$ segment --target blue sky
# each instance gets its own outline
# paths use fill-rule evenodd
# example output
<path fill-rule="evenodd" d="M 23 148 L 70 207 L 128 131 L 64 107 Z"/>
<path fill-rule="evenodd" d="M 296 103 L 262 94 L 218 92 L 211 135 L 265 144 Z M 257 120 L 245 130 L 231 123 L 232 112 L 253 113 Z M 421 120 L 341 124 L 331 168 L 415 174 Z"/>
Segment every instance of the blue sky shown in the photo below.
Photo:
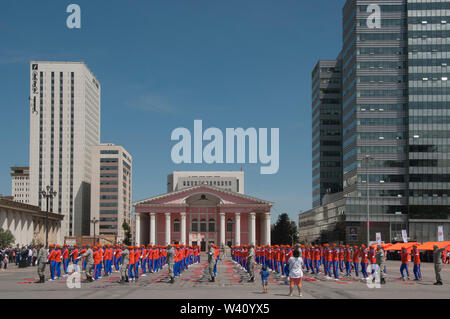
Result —
<path fill-rule="evenodd" d="M 301 1 L 297 0 L 234 0 L 222 1 L 214 0 L 102 1 L 23 0 L 2 2 L 0 9 L 0 132 L 3 152 L 0 157 L 0 194 L 11 194 L 10 165 L 28 165 L 29 147 L 29 60 L 84 61 L 102 84 L 101 127 L 101 140 L 122 145 L 133 155 L 133 200 L 139 200 L 166 192 L 166 175 L 173 170 L 239 170 L 242 165 L 246 175 L 245 188 L 247 194 L 275 202 L 272 220 L 284 211 L 297 221 L 298 211 L 311 208 L 311 72 L 317 60 L 335 58 L 341 43 L 341 12 L 344 0 Z M 169 139 L 173 129 L 184 126 L 192 131 L 195 119 L 203 120 L 203 127 L 229 128 L 280 128 L 280 169 L 276 175 L 259 175 L 260 164 L 208 165 L 191 164 L 174 165 L 169 152 L 175 143 Z M 81 30 L 66 28 L 66 8 L 71 2 L 80 5 L 82 15 Z"/>

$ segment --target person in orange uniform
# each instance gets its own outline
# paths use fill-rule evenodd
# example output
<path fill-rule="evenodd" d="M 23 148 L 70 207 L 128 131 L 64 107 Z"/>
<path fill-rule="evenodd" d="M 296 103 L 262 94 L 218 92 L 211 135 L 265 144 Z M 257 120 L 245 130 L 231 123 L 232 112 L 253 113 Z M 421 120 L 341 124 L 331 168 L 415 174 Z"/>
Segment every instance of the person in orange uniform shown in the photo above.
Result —
<path fill-rule="evenodd" d="M 73 261 L 74 267 L 74 271 L 77 272 L 78 272 L 78 259 L 79 251 L 76 244 L 74 244 L 72 252 L 70 254 L 70 258 L 71 256 Z"/>
<path fill-rule="evenodd" d="M 417 281 L 422 280 L 421 269 L 421 264 L 420 253 L 418 249 L 416 248 L 419 246 L 415 245 L 414 244 L 411 254 L 413 259 L 414 265 L 413 271 L 415 276 L 415 279 L 413 280 Z"/>
<path fill-rule="evenodd" d="M 134 280 L 135 259 L 135 253 L 133 245 L 128 247 L 129 253 L 129 265 L 128 267 L 129 281 L 133 282 Z"/>
<path fill-rule="evenodd" d="M 357 246 L 354 246 L 352 260 L 353 260 L 353 264 L 355 271 L 356 277 L 359 277 L 359 263 L 360 251 Z"/>
<path fill-rule="evenodd" d="M 84 256 L 82 259 L 82 270 L 86 270 L 86 259 Z M 81 251 L 80 249 L 80 253 L 78 254 L 83 255 L 87 250 L 86 245 L 83 245 Z"/>
<path fill-rule="evenodd" d="M 334 279 L 337 280 L 339 279 L 339 268 L 338 270 L 339 264 L 339 252 L 338 248 L 336 244 L 333 244 L 333 249 L 331 253 L 332 260 L 333 270 Z"/>
<path fill-rule="evenodd" d="M 333 256 L 331 247 L 327 244 L 326 254 L 327 266 L 328 279 L 331 279 L 332 274 Z"/>
<path fill-rule="evenodd" d="M 344 252 L 345 267 L 346 271 L 346 277 L 351 276 L 351 272 L 352 266 L 351 268 L 352 258 L 352 251 L 349 245 L 346 245 Z"/>
<path fill-rule="evenodd" d="M 62 257 L 63 269 L 66 277 L 68 274 L 69 256 L 69 249 L 67 245 L 68 244 L 64 244 L 63 246 Z"/>
<path fill-rule="evenodd" d="M 409 271 L 408 267 L 409 259 L 409 254 L 406 248 L 402 248 L 401 253 L 401 266 L 400 270 L 402 278 L 405 281 L 410 279 Z M 407 278 L 405 278 L 404 274 L 404 270 L 406 270 Z"/>
<path fill-rule="evenodd" d="M 342 274 L 344 271 L 344 255 L 345 253 L 343 245 L 340 245 L 338 250 L 339 254 L 339 269 Z"/>
<path fill-rule="evenodd" d="M 59 279 L 61 276 L 61 264 L 62 262 L 61 257 L 62 253 L 61 251 L 61 247 L 60 245 L 56 245 L 55 260 L 56 278 L 57 279 Z"/>
<path fill-rule="evenodd" d="M 368 277 L 367 272 L 369 259 L 368 252 L 365 246 L 366 245 L 361 245 L 361 271 L 363 275 L 364 279 L 365 279 Z"/>
<path fill-rule="evenodd" d="M 142 256 L 141 251 L 138 246 L 135 246 L 135 266 L 134 270 L 135 274 L 135 281 L 137 281 L 139 277 L 139 265 L 141 261 Z"/>
<path fill-rule="evenodd" d="M 116 246 L 115 255 L 115 260 L 114 260 L 116 272 L 118 272 L 120 270 L 120 266 L 122 262 L 122 250 L 119 245 Z"/>
<path fill-rule="evenodd" d="M 101 276 L 101 270 L 100 266 L 102 257 L 101 256 L 101 252 L 98 246 L 94 246 L 93 249 L 94 249 L 93 253 L 94 265 L 94 280 L 98 280 Z"/>
<path fill-rule="evenodd" d="M 371 247 L 369 253 L 369 258 L 371 266 L 371 270 L 372 278 L 375 279 L 375 274 L 377 265 L 376 262 L 376 252 L 374 247 Z"/>
<path fill-rule="evenodd" d="M 48 281 L 52 281 L 55 280 L 55 275 L 56 267 L 55 256 L 56 252 L 55 247 L 52 243 L 51 245 L 49 245 L 50 252 L 48 257 L 48 261 L 50 264 L 50 271 L 51 279 Z"/>
<path fill-rule="evenodd" d="M 313 266 L 314 268 L 312 274 L 319 274 L 320 272 L 320 267 L 319 269 L 320 263 L 320 249 L 318 245 L 315 245 L 314 249 L 313 250 Z"/>

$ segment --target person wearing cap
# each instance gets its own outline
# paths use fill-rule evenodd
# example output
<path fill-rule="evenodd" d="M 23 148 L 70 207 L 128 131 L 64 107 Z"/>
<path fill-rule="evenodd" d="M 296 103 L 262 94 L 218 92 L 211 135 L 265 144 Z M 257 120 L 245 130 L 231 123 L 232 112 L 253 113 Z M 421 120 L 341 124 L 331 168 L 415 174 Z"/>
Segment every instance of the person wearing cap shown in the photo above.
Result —
<path fill-rule="evenodd" d="M 366 245 L 361 245 L 361 271 L 365 280 L 366 279 L 368 278 L 367 272 L 369 259 L 368 256 L 368 252 L 365 246 Z"/>
<path fill-rule="evenodd" d="M 49 246 L 49 250 L 48 261 L 50 265 L 50 277 L 52 277 L 48 280 L 51 281 L 55 280 L 55 271 L 56 269 L 55 264 L 56 266 L 55 258 L 56 250 L 55 252 L 54 245 L 52 244 L 50 245 Z"/>
<path fill-rule="evenodd" d="M 354 246 L 352 258 L 353 262 L 354 269 L 355 271 L 356 277 L 359 277 L 359 273 L 360 251 L 357 246 Z"/>
<path fill-rule="evenodd" d="M 338 267 L 339 259 L 339 252 L 336 244 L 333 244 L 333 248 L 331 253 L 332 259 L 332 264 L 334 279 L 337 280 L 339 279 L 339 271 Z"/>
<path fill-rule="evenodd" d="M 82 258 L 82 270 L 85 271 L 86 269 L 86 258 Z M 80 255 L 84 254 L 87 250 L 87 249 L 86 245 L 83 245 L 82 248 L 81 252 L 80 250 Z"/>
<path fill-rule="evenodd" d="M 94 266 L 93 252 L 89 245 L 87 245 L 86 250 L 85 252 L 78 257 L 78 259 L 83 258 L 85 258 L 86 270 L 86 281 L 84 282 L 93 282 L 92 274 L 93 264 Z"/>
<path fill-rule="evenodd" d="M 401 279 L 405 280 L 403 281 L 410 280 L 409 269 L 408 270 L 409 258 L 409 254 L 406 248 L 404 246 L 401 251 L 401 266 L 400 270 L 401 274 Z M 407 277 L 404 276 L 404 271 L 406 270 Z"/>
<path fill-rule="evenodd" d="M 214 270 L 215 260 L 215 251 L 212 245 L 213 244 L 209 244 L 208 251 L 208 260 L 209 268 L 210 282 L 215 282 Z"/>
<path fill-rule="evenodd" d="M 48 254 L 47 249 L 44 248 L 43 245 L 38 245 L 39 252 L 37 257 L 36 262 L 38 266 L 38 270 L 37 270 L 39 278 L 39 279 L 40 280 L 35 283 L 45 283 L 45 269 L 46 265 L 48 262 Z"/>
<path fill-rule="evenodd" d="M 101 258 L 100 251 L 98 246 L 94 246 L 93 249 L 94 249 L 93 254 L 94 265 L 93 263 L 94 271 L 94 280 L 98 280 L 101 276 L 101 272 L 100 274 L 101 268 L 100 270 Z"/>
<path fill-rule="evenodd" d="M 70 256 L 72 259 L 74 267 L 74 271 L 77 272 L 78 272 L 78 259 L 79 251 L 77 247 L 77 244 L 74 244 L 72 252 L 71 251 Z"/>
<path fill-rule="evenodd" d="M 130 254 L 128 249 L 126 245 L 122 244 L 122 249 L 120 249 L 120 257 L 117 259 L 121 259 L 122 263 L 120 267 L 120 272 L 121 278 L 119 282 L 120 284 L 124 284 L 125 282 L 129 282 L 129 278 L 128 274 L 129 274 L 128 270 L 129 264 L 129 260 Z M 115 262 L 118 263 L 118 260 Z"/>
<path fill-rule="evenodd" d="M 116 272 L 119 272 L 121 267 L 122 259 L 122 250 L 119 245 L 116 245 L 116 248 L 114 254 L 114 261 Z"/>
<path fill-rule="evenodd" d="M 175 251 L 174 247 L 170 244 L 166 247 L 168 247 L 167 252 L 168 273 L 170 279 L 170 283 L 173 284 L 174 282 L 174 275 Z"/>
<path fill-rule="evenodd" d="M 372 278 L 375 278 L 376 266 L 377 265 L 376 260 L 376 256 L 375 247 L 370 247 L 369 254 L 369 262 L 370 260 L 371 270 Z"/>
<path fill-rule="evenodd" d="M 248 281 L 249 282 L 254 282 L 255 278 L 254 279 L 255 274 L 254 273 L 255 259 L 255 255 L 254 244 L 250 245 L 248 255 L 247 257 L 248 271 L 250 278 Z M 215 275 L 216 277 L 216 273 L 215 271 Z"/>
<path fill-rule="evenodd" d="M 417 281 L 422 280 L 421 267 L 421 265 L 420 252 L 419 252 L 417 244 L 416 243 L 413 247 L 411 254 L 414 264 L 413 272 L 415 277 L 414 281 Z"/>
<path fill-rule="evenodd" d="M 348 277 L 351 276 L 351 272 L 352 268 L 351 266 L 352 260 L 352 250 L 350 246 L 348 245 L 346 245 L 344 252 L 344 259 L 345 263 L 346 275 L 344 275 Z"/>
<path fill-rule="evenodd" d="M 344 271 L 344 255 L 345 253 L 343 245 L 340 245 L 338 250 L 339 254 L 338 253 L 339 259 L 339 270 L 342 274 Z"/>
<path fill-rule="evenodd" d="M 439 245 L 434 245 L 433 248 L 433 260 L 435 269 L 435 273 L 436 281 L 433 285 L 443 285 L 442 278 L 441 279 L 442 263 L 442 257 L 441 259 L 442 254 L 450 245 L 446 247 L 439 249 Z"/>
<path fill-rule="evenodd" d="M 384 284 L 386 283 L 385 278 L 385 268 L 386 268 L 384 251 L 383 250 L 380 244 L 377 247 L 376 257 L 375 255 L 376 261 L 376 263 L 378 267 L 378 270 L 380 274 L 380 284 Z M 375 278 L 372 280 L 375 281 Z"/>
<path fill-rule="evenodd" d="M 63 269 L 65 274 L 64 277 L 68 276 L 68 272 L 69 258 L 69 249 L 66 243 L 65 245 L 64 243 L 63 248 L 62 257 L 63 265 Z"/>
<path fill-rule="evenodd" d="M 62 278 L 61 277 L 61 265 L 62 261 L 61 257 L 62 253 L 61 251 L 61 247 L 60 245 L 56 245 L 55 257 L 55 265 L 56 279 Z"/>

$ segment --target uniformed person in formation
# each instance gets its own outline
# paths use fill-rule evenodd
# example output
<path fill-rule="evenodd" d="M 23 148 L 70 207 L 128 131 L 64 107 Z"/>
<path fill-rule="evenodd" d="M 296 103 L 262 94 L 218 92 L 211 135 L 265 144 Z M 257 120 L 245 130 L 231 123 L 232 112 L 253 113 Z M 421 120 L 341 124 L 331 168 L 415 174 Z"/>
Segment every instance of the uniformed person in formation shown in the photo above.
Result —
<path fill-rule="evenodd" d="M 386 265 L 384 252 L 380 244 L 377 247 L 376 258 L 376 262 L 378 266 L 378 270 L 380 274 L 380 284 L 384 284 L 386 283 L 385 278 L 385 271 Z"/>
<path fill-rule="evenodd" d="M 210 278 L 211 276 L 210 282 L 215 282 L 214 270 L 215 262 L 215 253 L 214 249 L 211 244 L 209 244 L 208 249 L 208 256 L 209 270 Z"/>
<path fill-rule="evenodd" d="M 87 249 L 86 252 L 80 255 L 79 255 L 77 259 L 80 259 L 85 258 L 85 262 L 86 266 L 85 268 L 86 276 L 86 281 L 83 282 L 93 282 L 92 274 L 93 264 L 94 266 L 93 252 L 90 246 L 91 245 L 87 245 Z"/>
<path fill-rule="evenodd" d="M 254 245 L 251 245 L 249 249 L 247 259 L 248 271 L 250 278 L 248 282 L 254 282 L 254 272 L 255 254 Z"/>
<path fill-rule="evenodd" d="M 122 250 L 120 254 L 122 259 L 122 265 L 121 265 L 119 270 L 120 272 L 121 278 L 119 282 L 120 284 L 124 284 L 125 282 L 129 282 L 128 277 L 129 257 L 129 251 L 127 246 L 126 245 L 122 245 Z"/>
<path fill-rule="evenodd" d="M 167 247 L 167 260 L 169 275 L 170 279 L 170 283 L 173 284 L 174 282 L 174 259 L 175 251 L 173 246 L 169 244 Z"/>
<path fill-rule="evenodd" d="M 45 271 L 46 265 L 48 262 L 48 253 L 47 249 L 42 246 L 44 245 L 38 245 L 39 251 L 37 256 L 36 263 L 38 266 L 38 270 L 37 270 L 39 278 L 39 281 L 35 282 L 37 283 L 45 283 Z"/>
<path fill-rule="evenodd" d="M 434 265 L 435 267 L 436 283 L 433 284 L 436 285 L 443 285 L 441 277 L 442 264 L 442 260 L 441 257 L 444 250 L 446 250 L 446 248 L 438 249 L 440 248 L 436 245 L 434 245 L 433 258 Z"/>

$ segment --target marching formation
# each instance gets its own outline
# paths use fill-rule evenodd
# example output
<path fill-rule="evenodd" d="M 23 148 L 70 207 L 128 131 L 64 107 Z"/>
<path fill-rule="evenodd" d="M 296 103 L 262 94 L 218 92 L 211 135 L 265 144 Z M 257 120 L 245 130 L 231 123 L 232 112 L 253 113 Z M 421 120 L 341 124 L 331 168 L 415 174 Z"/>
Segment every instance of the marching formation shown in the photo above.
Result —
<path fill-rule="evenodd" d="M 282 277 L 289 277 L 289 260 L 293 255 L 294 250 L 299 250 L 303 259 L 303 270 L 308 273 L 318 275 L 323 274 L 327 280 L 338 280 L 342 277 L 361 276 L 363 281 L 371 280 L 375 281 L 379 273 L 381 284 L 385 284 L 386 266 L 386 252 L 382 245 L 373 245 L 367 248 L 365 245 L 357 246 L 330 244 L 324 244 L 322 245 L 298 245 L 294 246 L 284 245 L 264 246 L 256 247 L 254 254 L 256 263 L 278 274 Z M 414 263 L 413 272 L 416 281 L 422 280 L 420 251 L 419 253 L 418 244 L 413 244 L 410 249 L 403 248 L 400 253 L 401 259 L 400 275 L 403 280 L 410 280 L 409 267 L 410 262 Z M 232 247 L 232 259 L 249 272 L 250 281 L 254 280 L 254 273 L 251 255 L 254 247 L 245 245 Z M 439 265 L 445 257 L 441 257 L 446 248 L 439 249 L 436 245 L 433 252 L 435 265 Z M 436 281 L 435 285 L 442 285 L 440 274 L 440 268 L 436 266 Z"/>
<path fill-rule="evenodd" d="M 77 245 L 69 246 L 65 243 L 63 246 L 57 245 L 49 245 L 49 250 L 45 249 L 42 245 L 38 247 L 39 251 L 37 258 L 39 283 L 45 282 L 45 268 L 48 263 L 50 270 L 50 277 L 49 281 L 54 281 L 62 277 L 66 277 L 75 272 L 79 272 L 83 271 L 86 275 L 86 282 L 91 282 L 110 275 L 114 272 L 120 272 L 121 276 L 120 283 L 130 282 L 136 282 L 140 276 L 144 277 L 149 273 L 155 273 L 161 271 L 167 263 L 169 266 L 169 273 L 172 269 L 171 281 L 178 276 L 191 265 L 200 262 L 200 250 L 198 246 L 173 245 L 166 246 L 152 245 L 131 246 L 121 245 L 85 245 L 78 247 Z"/>

